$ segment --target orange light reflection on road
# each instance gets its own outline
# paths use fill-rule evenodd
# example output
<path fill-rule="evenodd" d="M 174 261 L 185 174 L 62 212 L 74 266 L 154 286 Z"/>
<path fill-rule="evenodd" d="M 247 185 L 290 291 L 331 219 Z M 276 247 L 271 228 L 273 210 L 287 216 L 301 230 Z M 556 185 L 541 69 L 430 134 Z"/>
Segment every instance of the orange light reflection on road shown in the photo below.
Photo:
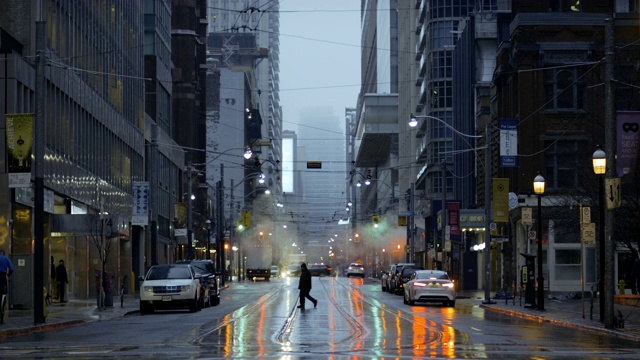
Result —
<path fill-rule="evenodd" d="M 356 311 L 351 313 L 354 314 L 359 324 L 365 324 L 363 305 L 361 300 L 362 296 L 361 292 L 357 289 L 354 289 L 353 293 L 350 295 L 351 299 L 352 307 Z M 363 337 L 358 337 L 358 339 L 352 347 L 352 349 L 357 350 L 361 350 L 365 348 L 365 343 L 362 338 Z M 360 279 L 360 284 L 364 283 L 364 279 Z"/>

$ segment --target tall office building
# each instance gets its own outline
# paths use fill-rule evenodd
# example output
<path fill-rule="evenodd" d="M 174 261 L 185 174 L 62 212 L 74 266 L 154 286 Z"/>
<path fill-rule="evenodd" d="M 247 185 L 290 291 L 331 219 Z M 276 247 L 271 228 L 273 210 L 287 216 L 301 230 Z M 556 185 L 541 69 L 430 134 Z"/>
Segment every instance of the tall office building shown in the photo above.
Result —
<path fill-rule="evenodd" d="M 4 0 L 0 16 L 2 64 L 0 68 L 0 88 L 3 94 L 3 125 L 0 135 L 8 147 L 1 146 L 0 203 L 0 227 L 7 236 L 0 239 L 0 245 L 35 269 L 44 269 L 44 273 L 29 274 L 17 271 L 11 283 L 17 285 L 12 290 L 12 305 L 30 307 L 34 297 L 24 296 L 36 277 L 48 279 L 50 259 L 65 260 L 69 274 L 68 295 L 82 299 L 95 298 L 94 272 L 104 248 L 97 247 L 95 240 L 101 240 L 94 230 L 101 225 L 112 224 L 105 233 L 110 240 L 106 268 L 117 279 L 115 286 L 119 286 L 123 275 L 131 272 L 131 247 L 137 247 L 143 239 L 131 236 L 129 224 L 132 212 L 132 183 L 145 179 L 144 101 L 143 12 L 141 1 L 103 1 L 100 7 L 91 2 L 78 1 Z M 32 200 L 34 187 L 30 179 L 31 150 L 36 144 L 43 145 L 42 169 L 44 194 L 44 220 L 36 224 L 37 204 Z M 34 252 L 34 226 L 44 226 L 44 236 L 47 242 L 43 255 L 36 244 Z M 38 99 L 43 99 L 41 124 L 44 131 L 33 136 L 32 129 L 39 127 L 38 119 L 33 119 Z M 42 49 L 36 48 L 37 21 L 44 21 Z M 45 71 L 36 74 L 36 59 L 40 54 Z M 43 88 L 36 89 L 36 80 L 43 80 Z M 42 259 L 44 263 L 32 264 L 36 259 Z"/>
<path fill-rule="evenodd" d="M 346 145 L 344 139 L 344 124 L 329 108 L 304 108 L 300 114 L 299 127 L 299 141 L 305 143 L 305 158 L 300 161 L 317 161 L 321 162 L 322 169 L 304 169 L 303 182 L 305 186 L 302 201 L 308 205 L 307 215 L 308 222 L 301 241 L 310 244 L 326 241 L 332 236 L 345 204 L 344 187 L 344 180 L 346 176 L 345 161 Z M 305 124 L 313 124 L 313 126 L 305 126 Z"/>
<path fill-rule="evenodd" d="M 221 54 L 218 66 L 245 70 L 254 74 L 250 81 L 250 91 L 254 107 L 262 116 L 261 134 L 263 139 L 272 141 L 270 146 L 254 146 L 254 152 L 261 152 L 260 157 L 261 161 L 269 160 L 275 163 L 282 160 L 282 112 L 279 101 L 279 3 L 267 0 L 208 0 L 208 34 L 214 34 L 219 40 L 215 46 Z M 282 193 L 282 184 L 275 170 L 267 175 L 272 181 L 272 191 L 277 194 Z M 247 56 L 253 56 L 250 62 L 246 61 Z"/>

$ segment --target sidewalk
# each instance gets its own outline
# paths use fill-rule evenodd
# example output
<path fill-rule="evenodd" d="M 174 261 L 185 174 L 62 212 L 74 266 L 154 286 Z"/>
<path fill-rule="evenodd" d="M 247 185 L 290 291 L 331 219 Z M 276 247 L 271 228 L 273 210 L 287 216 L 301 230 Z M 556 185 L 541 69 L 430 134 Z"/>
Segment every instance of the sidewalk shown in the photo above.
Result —
<path fill-rule="evenodd" d="M 0 338 L 8 337 L 53 329 L 95 321 L 98 321 L 121 317 L 131 313 L 139 312 L 139 299 L 137 295 L 132 295 L 126 294 L 124 298 L 123 306 L 121 307 L 119 296 L 114 296 L 114 303 L 112 307 L 108 307 L 104 310 L 98 312 L 96 299 L 86 300 L 71 299 L 66 303 L 54 303 L 46 307 L 45 323 L 41 324 L 34 324 L 34 316 L 32 310 L 20 310 L 10 309 L 8 315 L 3 324 L 0 324 Z"/>
<path fill-rule="evenodd" d="M 521 306 L 519 298 L 511 299 L 491 299 L 492 303 L 484 303 L 484 292 L 461 293 L 460 295 L 477 300 L 482 308 L 488 310 L 541 322 L 550 322 L 558 325 L 580 329 L 623 338 L 635 341 L 640 341 L 640 307 L 614 304 L 614 313 L 617 319 L 621 316 L 624 320 L 624 327 L 608 329 L 604 327 L 604 323 L 600 322 L 598 299 L 594 299 L 592 310 L 591 307 L 590 298 L 583 299 L 551 298 L 546 298 L 544 304 L 545 310 L 541 311 L 536 309 L 524 308 L 524 298 Z"/>

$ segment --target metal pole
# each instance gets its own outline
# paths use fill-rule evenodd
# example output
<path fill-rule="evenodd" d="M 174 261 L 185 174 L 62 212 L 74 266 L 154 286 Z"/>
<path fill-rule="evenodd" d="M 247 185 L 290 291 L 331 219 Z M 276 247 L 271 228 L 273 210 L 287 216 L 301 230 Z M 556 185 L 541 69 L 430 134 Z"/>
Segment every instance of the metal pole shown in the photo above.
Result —
<path fill-rule="evenodd" d="M 45 127 L 44 123 L 45 89 L 44 67 L 45 59 L 45 21 L 36 21 L 36 67 L 35 84 L 36 112 L 34 118 L 34 168 L 34 188 L 35 192 L 34 207 L 34 247 L 33 251 L 34 257 L 34 281 L 33 285 L 34 323 L 37 324 L 45 323 L 43 291 L 45 274 L 44 273 L 44 173 L 44 159 Z"/>
<path fill-rule="evenodd" d="M 407 262 L 411 263 L 415 261 L 414 256 L 415 231 L 414 230 L 415 219 L 414 214 L 415 205 L 414 200 L 415 188 L 415 184 L 413 181 L 410 186 L 410 198 L 409 202 L 410 206 L 409 212 L 410 210 L 409 224 L 407 224 L 410 233 L 408 238 L 409 242 L 409 252 L 407 255 Z"/>
<path fill-rule="evenodd" d="M 157 144 L 158 128 L 156 124 L 152 124 L 151 129 L 150 167 L 149 165 L 150 175 L 149 200 L 151 221 L 150 222 L 150 249 L 151 251 L 150 255 L 151 264 L 154 265 L 158 264 L 157 257 L 158 257 L 157 240 L 157 193 L 158 195 L 157 186 L 158 183 L 157 178 Z"/>
<path fill-rule="evenodd" d="M 188 187 L 187 194 L 187 249 L 187 256 L 189 260 L 194 258 L 193 254 L 192 243 L 193 239 L 192 222 L 192 205 L 193 207 L 192 200 L 192 167 L 189 161 L 187 168 L 187 176 L 188 174 L 187 183 Z"/>
<path fill-rule="evenodd" d="M 604 175 L 598 175 L 599 207 L 599 227 L 598 231 L 599 239 L 599 246 L 598 250 L 599 254 L 598 267 L 598 288 L 599 310 L 600 321 L 604 323 L 605 321 L 605 300 L 604 296 L 605 290 L 605 220 L 605 201 L 606 201 L 604 193 Z"/>
<path fill-rule="evenodd" d="M 611 179 L 615 177 L 616 163 L 616 154 L 615 113 L 615 93 L 613 84 L 614 74 L 614 20 L 610 18 L 605 20 L 605 112 L 605 124 L 604 129 L 605 133 L 606 171 L 605 177 Z M 615 247 L 614 228 L 615 216 L 613 210 L 607 210 L 604 212 L 605 220 L 605 258 L 604 301 L 605 305 L 604 316 L 604 324 L 606 328 L 614 328 L 616 320 L 614 313 L 614 297 L 615 287 L 614 278 L 615 266 L 614 257 Z"/>
<path fill-rule="evenodd" d="M 442 255 L 442 270 L 446 271 L 448 272 L 446 251 L 445 250 L 446 239 L 447 217 L 446 196 L 447 192 L 446 187 L 446 164 L 444 158 L 441 163 L 442 189 L 442 225 L 442 243 L 441 247 Z"/>
<path fill-rule="evenodd" d="M 543 237 L 542 226 L 542 210 L 541 201 L 542 195 L 538 193 L 538 203 L 537 226 L 537 238 L 538 242 L 537 246 L 538 284 L 538 310 L 544 310 L 544 278 L 542 270 L 543 261 L 542 248 Z"/>
<path fill-rule="evenodd" d="M 484 261 L 485 274 L 484 279 L 484 283 L 485 297 L 482 303 L 492 303 L 490 296 L 490 283 L 491 279 L 490 272 L 490 264 L 491 242 L 490 230 L 491 206 L 491 178 L 492 174 L 491 153 L 491 125 L 487 122 L 485 133 L 486 131 L 485 166 L 484 202 L 485 208 L 485 238 Z"/>

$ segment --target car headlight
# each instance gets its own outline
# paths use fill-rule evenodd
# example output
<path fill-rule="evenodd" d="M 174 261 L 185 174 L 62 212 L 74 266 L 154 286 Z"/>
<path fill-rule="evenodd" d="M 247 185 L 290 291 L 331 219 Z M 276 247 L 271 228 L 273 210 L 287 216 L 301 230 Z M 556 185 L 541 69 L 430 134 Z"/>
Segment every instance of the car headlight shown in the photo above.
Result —
<path fill-rule="evenodd" d="M 190 289 L 190 285 L 182 285 L 181 288 L 181 292 L 188 292 Z"/>
<path fill-rule="evenodd" d="M 144 286 L 144 292 L 147 293 L 153 293 L 153 287 L 151 286 Z"/>

